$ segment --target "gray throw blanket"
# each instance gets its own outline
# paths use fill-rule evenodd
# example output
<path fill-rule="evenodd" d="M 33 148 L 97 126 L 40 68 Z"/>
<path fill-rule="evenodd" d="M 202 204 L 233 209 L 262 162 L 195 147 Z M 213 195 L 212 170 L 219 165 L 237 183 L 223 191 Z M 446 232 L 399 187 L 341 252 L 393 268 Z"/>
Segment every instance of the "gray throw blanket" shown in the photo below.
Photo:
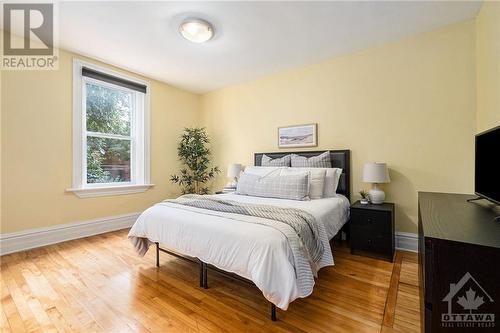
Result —
<path fill-rule="evenodd" d="M 184 195 L 176 199 L 164 200 L 168 202 L 198 208 L 221 212 L 225 212 L 258 217 L 283 223 L 288 225 L 295 231 L 312 261 L 316 263 L 323 257 L 324 247 L 320 237 L 320 233 L 315 218 L 311 214 L 302 210 L 294 208 L 284 208 L 268 205 L 252 204 L 242 203 L 230 200 L 218 199 L 211 197 L 199 195 Z M 280 230 L 280 228 L 263 220 L 257 219 L 253 223 L 268 225 Z"/>

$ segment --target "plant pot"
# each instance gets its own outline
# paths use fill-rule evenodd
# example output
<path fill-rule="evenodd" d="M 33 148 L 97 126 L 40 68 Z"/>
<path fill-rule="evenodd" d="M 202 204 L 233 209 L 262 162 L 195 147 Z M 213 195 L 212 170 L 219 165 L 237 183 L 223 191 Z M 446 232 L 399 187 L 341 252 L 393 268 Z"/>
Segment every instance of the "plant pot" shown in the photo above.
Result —
<path fill-rule="evenodd" d="M 361 199 L 360 202 L 362 204 L 369 204 L 369 201 L 366 199 Z"/>

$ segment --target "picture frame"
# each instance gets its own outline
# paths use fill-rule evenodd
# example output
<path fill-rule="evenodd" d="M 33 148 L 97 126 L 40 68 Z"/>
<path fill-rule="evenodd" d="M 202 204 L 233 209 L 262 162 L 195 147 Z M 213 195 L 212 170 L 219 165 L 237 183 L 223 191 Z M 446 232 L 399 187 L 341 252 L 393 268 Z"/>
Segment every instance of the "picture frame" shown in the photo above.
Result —
<path fill-rule="evenodd" d="M 316 122 L 311 124 L 295 125 L 292 126 L 278 127 L 278 148 L 313 147 L 317 146 L 317 126 Z"/>

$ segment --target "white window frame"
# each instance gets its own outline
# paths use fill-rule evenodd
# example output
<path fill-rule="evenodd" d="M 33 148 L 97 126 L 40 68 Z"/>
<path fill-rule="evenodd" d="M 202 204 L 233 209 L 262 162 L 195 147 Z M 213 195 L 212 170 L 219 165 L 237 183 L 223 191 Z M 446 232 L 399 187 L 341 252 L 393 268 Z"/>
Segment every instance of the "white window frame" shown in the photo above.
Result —
<path fill-rule="evenodd" d="M 153 186 L 150 182 L 150 126 L 149 119 L 150 91 L 149 83 L 78 59 L 73 59 L 73 173 L 72 188 L 66 189 L 82 198 L 89 197 L 108 196 L 143 192 Z M 119 89 L 133 93 L 133 100 L 135 108 L 131 118 L 131 131 L 130 136 L 123 136 L 112 134 L 93 133 L 92 136 L 111 138 L 117 137 L 130 139 L 131 145 L 131 182 L 102 183 L 87 184 L 87 157 L 87 135 L 86 122 L 86 82 L 115 89 Z M 138 83 L 146 86 L 146 93 L 142 94 L 130 89 L 87 77 L 81 75 L 83 67 Z"/>

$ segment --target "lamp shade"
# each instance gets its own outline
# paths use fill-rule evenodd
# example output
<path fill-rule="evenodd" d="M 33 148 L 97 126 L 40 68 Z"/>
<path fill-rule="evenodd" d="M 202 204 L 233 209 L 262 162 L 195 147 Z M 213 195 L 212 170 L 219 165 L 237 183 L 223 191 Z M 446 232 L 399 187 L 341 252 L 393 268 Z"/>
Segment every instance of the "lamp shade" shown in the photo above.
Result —
<path fill-rule="evenodd" d="M 235 163 L 229 165 L 227 171 L 227 176 L 233 178 L 239 176 L 241 169 L 241 164 L 237 164 Z"/>
<path fill-rule="evenodd" d="M 385 163 L 367 163 L 364 165 L 363 176 L 363 182 L 372 183 L 389 183 L 390 179 L 387 166 Z"/>

